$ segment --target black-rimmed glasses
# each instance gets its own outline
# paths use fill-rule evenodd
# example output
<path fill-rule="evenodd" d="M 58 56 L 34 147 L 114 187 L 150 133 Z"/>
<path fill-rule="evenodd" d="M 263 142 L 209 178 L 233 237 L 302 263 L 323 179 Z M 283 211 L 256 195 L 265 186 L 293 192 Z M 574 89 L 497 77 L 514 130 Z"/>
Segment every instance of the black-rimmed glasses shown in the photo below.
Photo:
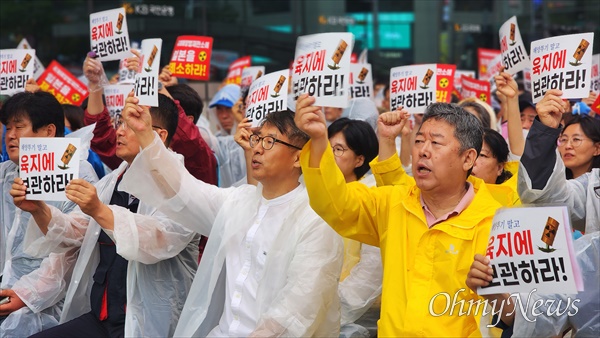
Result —
<path fill-rule="evenodd" d="M 250 147 L 254 148 L 259 142 L 261 142 L 263 149 L 268 150 L 272 149 L 275 143 L 280 143 L 298 150 L 302 150 L 302 148 L 296 146 L 286 142 L 278 139 L 272 136 L 268 136 L 260 137 L 260 136 L 256 134 L 252 134 L 249 139 L 249 143 Z"/>

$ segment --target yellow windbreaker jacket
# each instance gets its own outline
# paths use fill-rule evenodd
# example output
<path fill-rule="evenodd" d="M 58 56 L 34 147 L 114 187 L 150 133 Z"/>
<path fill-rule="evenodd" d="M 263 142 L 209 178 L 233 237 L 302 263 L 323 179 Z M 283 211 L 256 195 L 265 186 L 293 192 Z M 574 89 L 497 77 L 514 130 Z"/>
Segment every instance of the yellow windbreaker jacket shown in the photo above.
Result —
<path fill-rule="evenodd" d="M 500 205 L 491 195 L 481 180 L 474 184 L 476 194 L 470 205 L 460 214 L 440 223 L 429 229 L 420 202 L 420 189 L 413 184 L 369 188 L 358 182 L 346 184 L 343 175 L 336 165 L 331 147 L 326 151 L 318 168 L 309 168 L 310 142 L 302 150 L 301 163 L 311 207 L 334 229 L 342 236 L 380 247 L 384 272 L 381 314 L 377 333 L 381 337 L 463 337 L 480 335 L 478 327 L 481 313 L 475 313 L 476 301 L 480 298 L 466 287 L 465 280 L 475 253 L 485 254 L 493 216 Z M 397 156 L 380 163 L 372 162 L 373 172 L 391 170 L 401 165 Z"/>

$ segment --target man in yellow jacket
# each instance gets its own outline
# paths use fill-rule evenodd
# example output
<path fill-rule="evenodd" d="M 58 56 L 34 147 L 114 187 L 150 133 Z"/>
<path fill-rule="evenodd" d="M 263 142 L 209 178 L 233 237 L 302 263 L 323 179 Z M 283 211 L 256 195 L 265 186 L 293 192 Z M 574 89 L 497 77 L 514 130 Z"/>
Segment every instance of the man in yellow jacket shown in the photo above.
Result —
<path fill-rule="evenodd" d="M 369 188 L 359 183 L 346 183 L 342 174 L 336 165 L 331 147 L 328 142 L 326 122 L 321 110 L 313 105 L 315 99 L 305 94 L 298 99 L 295 121 L 298 127 L 312 137 L 301 153 L 301 164 L 312 208 L 341 235 L 371 245 L 380 247 L 384 271 L 381 314 L 377 333 L 381 337 L 463 337 L 479 335 L 478 322 L 483 306 L 477 307 L 478 296 L 467 288 L 465 280 L 475 253 L 485 254 L 493 215 L 500 204 L 494 200 L 484 184 L 471 184 L 467 179 L 482 145 L 482 127 L 475 117 L 457 106 L 444 103 L 437 103 L 429 106 L 415 140 L 412 155 L 415 184 Z M 374 173 L 383 173 L 397 169 L 401 165 L 395 150 L 394 137 L 404 125 L 408 116 L 405 111 L 382 114 L 378 120 L 380 155 L 371 164 Z"/>

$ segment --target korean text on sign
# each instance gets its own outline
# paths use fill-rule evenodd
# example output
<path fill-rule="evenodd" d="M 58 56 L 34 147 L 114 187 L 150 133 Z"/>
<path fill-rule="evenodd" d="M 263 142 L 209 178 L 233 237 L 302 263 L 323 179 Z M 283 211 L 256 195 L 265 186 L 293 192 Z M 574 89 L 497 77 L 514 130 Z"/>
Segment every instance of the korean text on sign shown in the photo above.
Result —
<path fill-rule="evenodd" d="M 16 93 L 24 91 L 27 80 L 33 77 L 34 65 L 33 59 L 35 56 L 35 50 L 31 49 L 5 49 L 0 51 L 0 95 L 12 95 Z"/>
<path fill-rule="evenodd" d="M 80 139 L 74 138 L 20 138 L 19 163 L 19 174 L 27 187 L 26 198 L 30 200 L 66 201 L 65 189 L 68 183 L 73 179 L 78 178 L 79 168 Z"/>
<path fill-rule="evenodd" d="M 98 56 L 100 61 L 120 60 L 129 56 L 130 43 L 129 39 L 125 9 L 119 8 L 90 14 L 90 38 L 91 50 L 95 52 Z"/>
<path fill-rule="evenodd" d="M 508 208 L 498 210 L 494 218 L 486 252 L 486 256 L 490 259 L 490 264 L 493 271 L 493 279 L 489 285 L 478 290 L 479 295 L 520 292 L 527 293 L 536 288 L 539 294 L 552 294 L 561 289 L 561 293 L 576 293 L 582 286 L 581 275 L 573 253 L 571 231 L 568 214 L 566 207 L 524 207 L 522 208 Z"/>
<path fill-rule="evenodd" d="M 160 59 L 162 43 L 162 39 L 144 39 L 141 47 L 143 56 L 142 63 L 142 69 L 140 73 L 136 74 L 134 89 L 135 95 L 139 100 L 139 105 L 146 105 L 154 107 L 158 107 L 158 79 L 160 64 Z"/>
<path fill-rule="evenodd" d="M 430 104 L 436 102 L 437 74 L 437 64 L 425 64 L 421 65 L 405 66 L 392 68 L 390 72 L 390 106 L 391 110 L 395 110 L 403 108 L 408 112 L 412 114 L 417 113 L 423 113 Z"/>
<path fill-rule="evenodd" d="M 315 105 L 329 107 L 339 107 L 344 108 L 348 105 L 350 82 L 350 55 L 353 47 L 354 37 L 351 33 L 323 33 L 298 37 L 296 45 L 295 57 L 292 67 L 292 89 L 296 100 L 301 94 L 308 93 L 316 98 Z"/>
<path fill-rule="evenodd" d="M 594 33 L 584 33 L 553 37 L 531 42 L 531 78 L 533 103 L 539 102 L 548 89 L 560 89 L 563 93 L 562 98 L 583 98 L 588 96 L 590 91 L 593 41 Z"/>
<path fill-rule="evenodd" d="M 520 32 L 516 17 L 514 15 L 502 25 L 499 31 L 500 42 L 502 55 L 502 62 L 505 68 L 505 71 L 512 75 L 513 75 L 529 66 L 529 59 Z"/>
<path fill-rule="evenodd" d="M 248 94 L 246 98 L 246 115 L 252 122 L 252 127 L 260 126 L 261 123 L 268 114 L 287 109 L 287 87 L 289 71 L 286 69 L 262 76 L 253 82 L 250 86 Z"/>
<path fill-rule="evenodd" d="M 41 90 L 51 93 L 61 104 L 67 104 L 80 105 L 87 97 L 89 93 L 86 86 L 65 68 L 60 65 L 57 61 L 53 60 L 45 71 L 40 77 L 37 82 Z"/>
<path fill-rule="evenodd" d="M 354 63 L 349 67 L 351 67 L 350 90 L 350 98 L 359 98 L 364 97 L 369 98 L 373 98 L 372 87 L 373 89 L 373 84 L 372 73 L 370 64 L 358 64 Z"/>
<path fill-rule="evenodd" d="M 170 70 L 174 76 L 196 80 L 201 80 L 205 81 L 209 79 L 210 75 L 210 63 L 212 51 L 213 38 L 204 36 L 178 36 L 169 65 Z"/>

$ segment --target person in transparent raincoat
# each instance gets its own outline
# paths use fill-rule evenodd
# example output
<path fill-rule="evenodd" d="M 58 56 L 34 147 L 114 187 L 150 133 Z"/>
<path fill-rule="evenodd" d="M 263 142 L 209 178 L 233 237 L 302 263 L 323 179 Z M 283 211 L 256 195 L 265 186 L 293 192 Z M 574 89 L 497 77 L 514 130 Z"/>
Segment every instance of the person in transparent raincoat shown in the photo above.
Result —
<path fill-rule="evenodd" d="M 0 183 L 2 190 L 0 197 L 0 270 L 1 286 L 0 297 L 9 297 L 10 302 L 0 306 L 0 331 L 2 337 L 21 337 L 30 335 L 58 324 L 67 283 L 64 279 L 54 279 L 54 269 L 68 276 L 69 264 L 75 261 L 74 252 L 65 252 L 58 254 L 48 254 L 36 257 L 24 252 L 24 240 L 27 223 L 30 217 L 29 213 L 23 213 L 14 204 L 9 192 L 14 179 L 18 177 L 19 137 L 64 137 L 64 115 L 61 104 L 50 94 L 43 92 L 23 92 L 15 95 L 5 102 L 0 114 L 0 120 L 8 127 L 5 135 L 10 161 L 0 162 Z M 80 158 L 79 177 L 92 183 L 98 180 L 94 170 L 85 158 Z M 69 135 L 69 137 L 81 137 L 81 153 L 87 154 L 92 131 L 88 128 Z M 66 213 L 73 209 L 74 204 L 69 202 L 48 202 Z"/>
<path fill-rule="evenodd" d="M 117 153 L 124 161 L 117 169 L 97 183 L 95 187 L 78 180 L 72 181 L 67 189 L 67 197 L 79 205 L 71 213 L 65 214 L 53 207 L 30 207 L 23 201 L 22 186 L 16 181 L 11 192 L 20 206 L 32 212 L 33 217 L 28 226 L 27 236 L 28 252 L 39 254 L 52 251 L 59 252 L 73 248 L 79 249 L 79 255 L 67 293 L 61 319 L 61 324 L 34 337 L 77 337 L 93 335 L 139 337 L 144 336 L 165 337 L 172 336 L 180 313 L 190 288 L 197 265 L 198 253 L 198 236 L 149 206 L 122 192 L 118 186 L 122 176 L 139 151 L 139 146 L 133 133 L 122 121 L 117 123 Z M 168 143 L 177 125 L 177 110 L 175 104 L 164 95 L 159 95 L 159 108 L 150 108 L 155 118 L 154 129 L 162 142 Z M 114 247 L 112 256 L 103 247 Z M 182 163 L 180 157 L 174 157 L 174 161 Z M 46 235 L 40 237 L 40 230 Z"/>
<path fill-rule="evenodd" d="M 172 156 L 150 131 L 151 122 L 148 115 L 134 109 L 128 101 L 124 111 L 129 127 L 136 131 L 142 150 L 123 179 L 122 188 L 163 212 L 182 224 L 209 237 L 198 271 L 175 332 L 175 336 L 241 336 L 338 337 L 340 324 L 340 313 L 337 289 L 342 260 L 342 241 L 310 208 L 304 186 L 300 179 L 299 152 L 307 137 L 295 127 L 291 110 L 269 114 L 260 130 L 249 139 L 252 152 L 252 176 L 259 182 L 258 186 L 244 185 L 237 188 L 217 188 L 196 180 L 179 164 L 172 160 Z"/>
<path fill-rule="evenodd" d="M 214 132 L 217 142 L 216 146 L 211 146 L 218 160 L 219 187 L 229 187 L 246 176 L 246 169 L 243 150 L 238 146 L 233 137 L 237 128 L 238 122 L 232 110 L 235 103 L 239 100 L 241 95 L 239 86 L 235 84 L 228 84 L 219 90 L 208 104 L 210 121 L 213 126 Z"/>
<path fill-rule="evenodd" d="M 575 255 L 581 271 L 584 285 L 584 290 L 576 294 L 555 294 L 545 295 L 520 293 L 520 301 L 524 306 L 512 304 L 516 309 L 506 306 L 500 317 L 505 325 L 505 331 L 512 332 L 513 337 L 539 337 L 562 336 L 569 329 L 573 330 L 572 337 L 597 337 L 600 333 L 600 169 L 595 169 L 575 179 L 566 179 L 565 166 L 557 150 L 557 140 L 560 135 L 563 109 L 559 91 L 550 89 L 536 107 L 538 116 L 533 123 L 527 137 L 518 175 L 518 189 L 522 203 L 541 204 L 558 203 L 568 206 L 569 215 L 575 227 L 580 227 L 586 234 L 573 242 Z M 472 278 L 472 289 L 486 284 L 490 278 L 483 257 L 476 258 L 468 277 Z M 484 333 L 484 326 L 490 323 L 490 319 L 481 321 L 481 328 Z M 533 309 L 540 302 L 540 306 Z"/>

